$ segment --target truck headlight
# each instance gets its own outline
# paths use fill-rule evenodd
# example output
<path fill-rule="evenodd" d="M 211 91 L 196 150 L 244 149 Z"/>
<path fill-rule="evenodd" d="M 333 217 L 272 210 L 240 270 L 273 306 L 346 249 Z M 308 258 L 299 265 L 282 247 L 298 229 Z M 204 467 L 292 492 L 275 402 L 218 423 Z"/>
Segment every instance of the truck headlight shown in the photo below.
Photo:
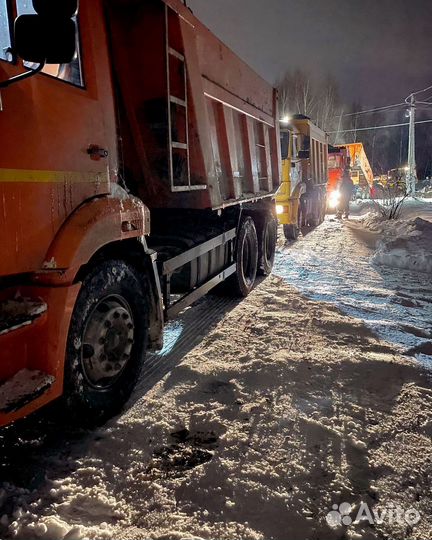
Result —
<path fill-rule="evenodd" d="M 276 205 L 276 211 L 277 215 L 280 215 L 284 213 L 284 207 L 281 205 Z"/>

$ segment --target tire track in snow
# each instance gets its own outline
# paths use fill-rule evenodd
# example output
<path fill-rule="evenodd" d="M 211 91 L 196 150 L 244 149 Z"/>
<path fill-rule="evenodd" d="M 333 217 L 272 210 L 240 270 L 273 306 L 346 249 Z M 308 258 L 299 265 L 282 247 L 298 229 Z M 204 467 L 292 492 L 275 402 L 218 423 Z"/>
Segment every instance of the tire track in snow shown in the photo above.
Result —
<path fill-rule="evenodd" d="M 180 363 L 185 355 L 200 343 L 213 327 L 232 309 L 239 303 L 239 299 L 220 296 L 210 294 L 182 312 L 178 317 L 167 324 L 164 331 L 164 348 L 159 352 L 147 356 L 137 388 L 133 395 L 141 396 L 153 386 L 170 371 Z"/>
<path fill-rule="evenodd" d="M 312 299 L 333 303 L 344 312 L 363 321 L 384 339 L 395 345 L 399 351 L 406 351 L 423 345 L 432 339 L 432 295 L 430 275 L 411 272 L 395 268 L 373 265 L 370 260 L 374 250 L 364 239 L 358 229 L 346 225 L 334 218 L 328 218 L 321 226 L 304 236 L 295 244 L 281 246 L 278 250 L 274 272 Z M 416 354 L 417 358 L 428 367 L 432 367 L 432 357 L 426 354 Z"/>

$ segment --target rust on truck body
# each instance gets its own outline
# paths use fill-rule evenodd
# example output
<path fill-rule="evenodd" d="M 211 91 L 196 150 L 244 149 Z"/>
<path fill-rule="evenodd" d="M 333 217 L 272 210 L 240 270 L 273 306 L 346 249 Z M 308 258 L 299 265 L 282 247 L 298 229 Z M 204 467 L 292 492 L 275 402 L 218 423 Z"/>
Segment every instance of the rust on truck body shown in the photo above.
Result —
<path fill-rule="evenodd" d="M 276 91 L 213 35 L 178 1 L 161 2 L 157 0 L 134 2 L 128 11 L 122 2 L 109 2 L 112 47 L 115 72 L 124 109 L 120 114 L 123 131 L 135 144 L 125 144 L 124 164 L 136 182 L 139 195 L 150 208 L 219 208 L 248 199 L 272 195 L 279 184 L 279 162 L 277 108 Z"/>

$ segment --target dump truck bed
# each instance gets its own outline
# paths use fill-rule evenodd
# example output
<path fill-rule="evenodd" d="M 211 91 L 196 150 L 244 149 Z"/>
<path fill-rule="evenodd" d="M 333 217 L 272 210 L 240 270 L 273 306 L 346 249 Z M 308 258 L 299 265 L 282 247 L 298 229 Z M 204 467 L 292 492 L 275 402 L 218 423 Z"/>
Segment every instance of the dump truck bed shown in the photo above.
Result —
<path fill-rule="evenodd" d="M 118 93 L 123 145 L 123 165 L 126 179 L 149 208 L 168 208 L 215 209 L 252 199 L 267 197 L 274 193 L 280 183 L 280 161 L 277 96 L 276 90 L 258 75 L 219 40 L 178 0 L 149 0 L 145 2 L 110 0 L 109 4 L 114 71 Z"/>

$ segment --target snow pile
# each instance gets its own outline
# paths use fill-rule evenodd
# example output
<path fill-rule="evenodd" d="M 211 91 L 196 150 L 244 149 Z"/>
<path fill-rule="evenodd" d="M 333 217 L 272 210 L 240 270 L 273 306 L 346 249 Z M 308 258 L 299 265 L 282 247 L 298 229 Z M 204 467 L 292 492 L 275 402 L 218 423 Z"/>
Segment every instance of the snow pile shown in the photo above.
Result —
<path fill-rule="evenodd" d="M 7 530 L 7 537 L 16 538 L 24 538 L 28 540 L 64 540 L 86 540 L 89 536 L 101 540 L 111 540 L 113 536 L 113 527 L 107 522 L 124 515 L 118 502 L 112 497 L 105 493 L 103 487 L 87 489 L 84 485 L 80 494 L 72 492 L 67 479 L 63 481 L 47 481 L 47 487 L 52 486 L 47 495 L 56 509 L 51 515 L 41 516 L 40 513 L 42 501 L 35 492 L 24 488 L 15 488 L 11 485 L 6 483 L 0 491 L 0 504 L 2 495 L 5 500 L 13 494 L 22 503 L 17 505 L 11 515 L 5 514 L 0 518 L 0 526 Z M 91 525 L 92 521 L 96 522 L 97 526 Z"/>
<path fill-rule="evenodd" d="M 432 221 L 432 200 L 428 199 L 408 198 L 404 202 L 401 212 L 401 217 L 404 219 L 419 217 L 427 220 Z"/>
<path fill-rule="evenodd" d="M 358 199 L 350 203 L 350 214 L 355 215 L 361 216 L 366 214 L 370 212 L 373 212 L 377 210 L 377 202 L 371 199 Z"/>
<path fill-rule="evenodd" d="M 404 200 L 399 217 L 403 219 L 408 219 L 418 217 L 422 217 L 423 219 L 432 220 L 432 200 L 413 198 L 411 197 Z M 364 216 L 369 213 L 379 213 L 380 208 L 389 210 L 393 202 L 392 200 L 376 199 L 360 199 L 350 203 L 350 211 L 351 215 Z"/>
<path fill-rule="evenodd" d="M 373 232 L 379 233 L 383 233 L 385 231 L 387 220 L 381 215 L 375 212 L 368 212 L 360 221 L 363 225 L 365 227 Z M 396 220 L 391 223 L 396 224 Z"/>
<path fill-rule="evenodd" d="M 408 220 L 386 220 L 376 214 L 369 214 L 363 222 L 365 227 L 382 235 L 377 244 L 377 249 L 372 259 L 374 263 L 413 271 L 432 273 L 432 222 L 423 219 L 419 217 Z"/>

